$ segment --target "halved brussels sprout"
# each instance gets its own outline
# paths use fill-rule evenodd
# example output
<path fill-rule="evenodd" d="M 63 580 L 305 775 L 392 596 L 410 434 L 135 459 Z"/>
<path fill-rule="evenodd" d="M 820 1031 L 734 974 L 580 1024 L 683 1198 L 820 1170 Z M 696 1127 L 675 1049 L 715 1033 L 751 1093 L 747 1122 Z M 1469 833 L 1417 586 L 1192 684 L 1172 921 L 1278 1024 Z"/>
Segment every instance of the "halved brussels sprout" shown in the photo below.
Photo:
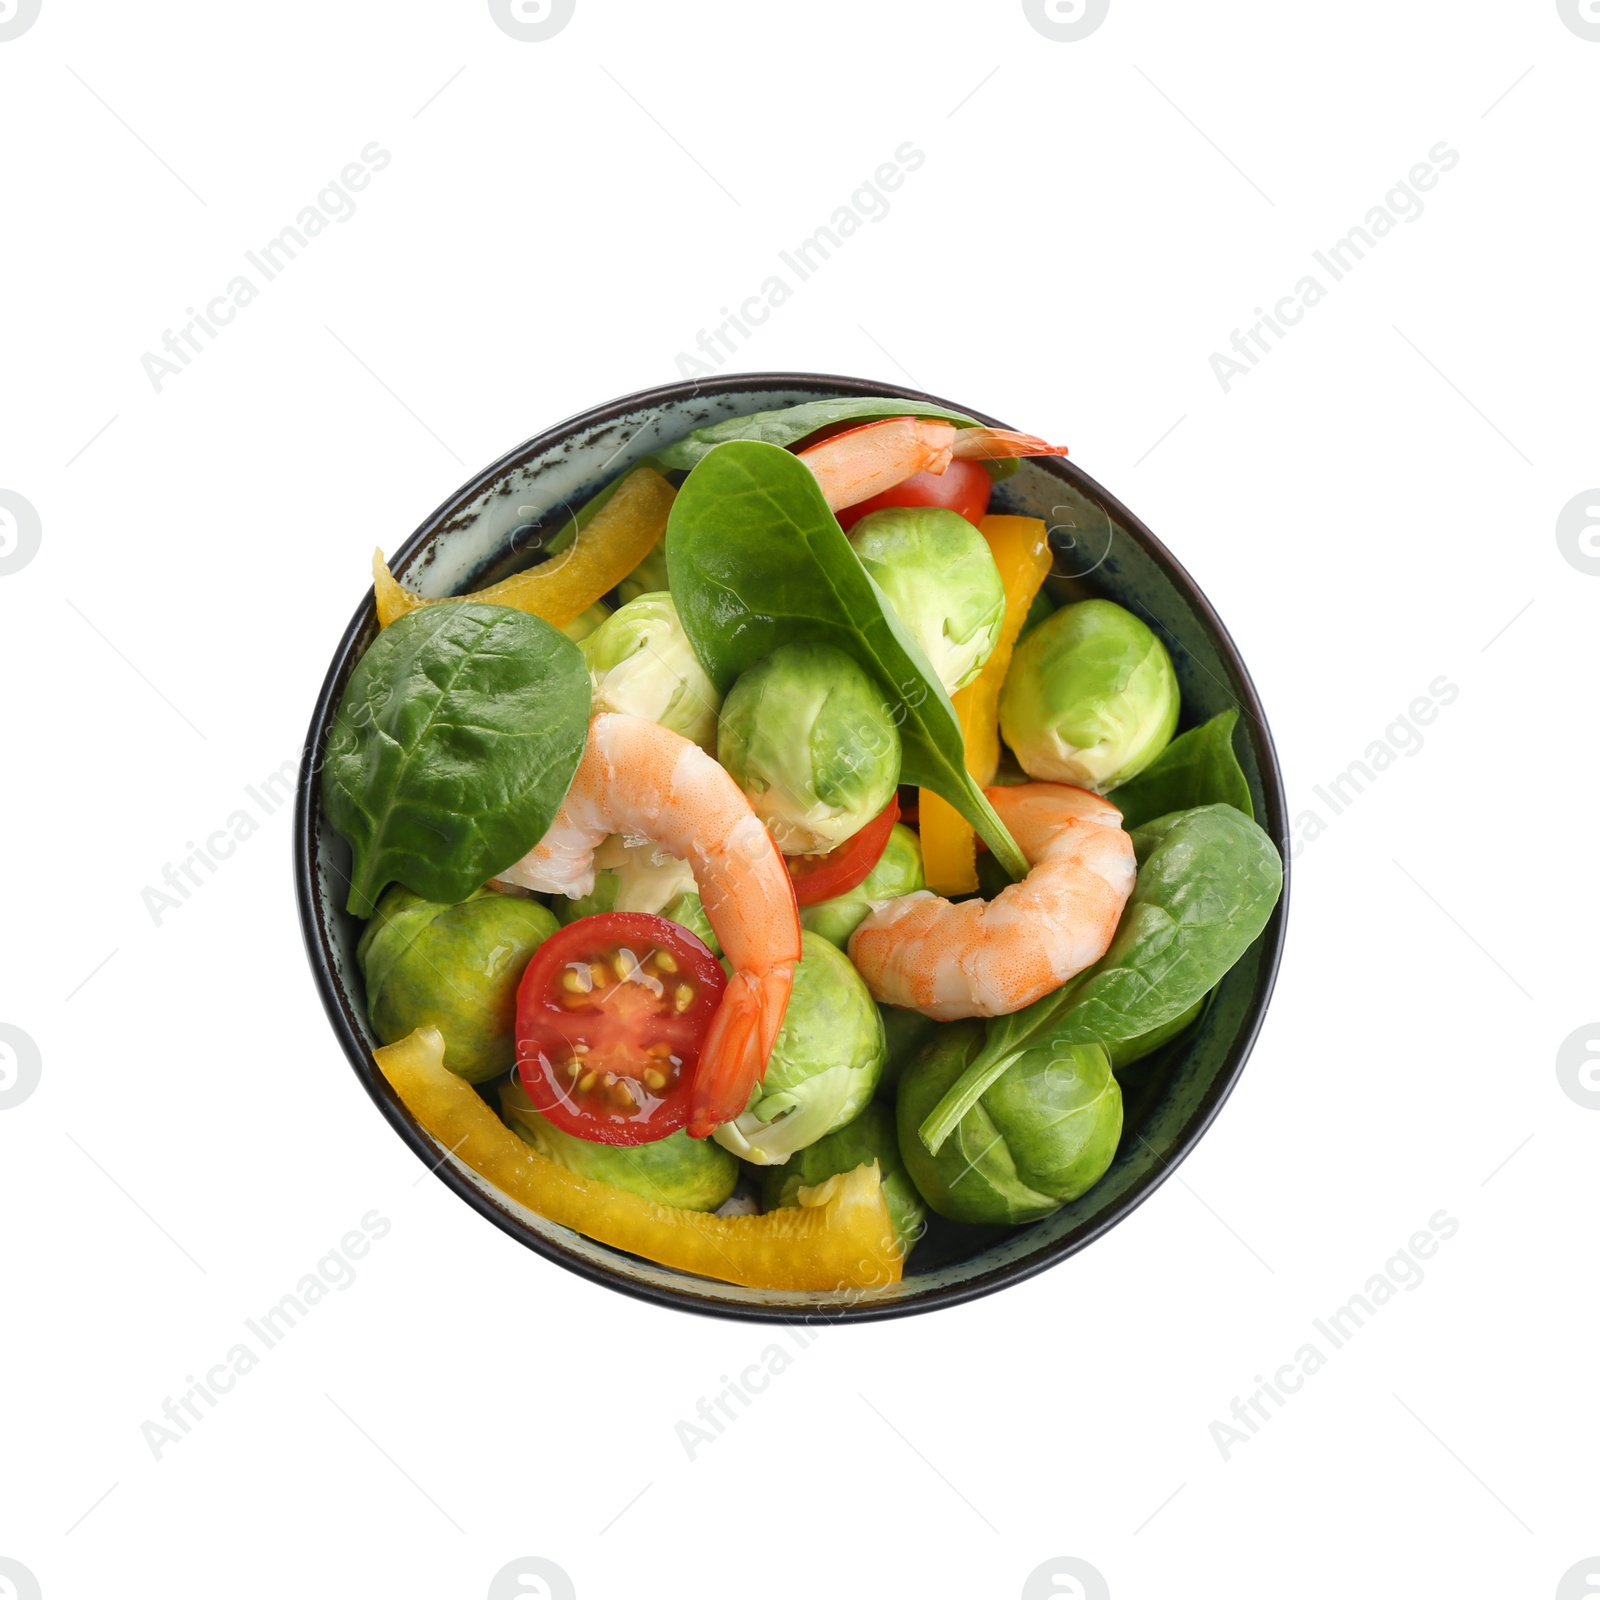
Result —
<path fill-rule="evenodd" d="M 445 1038 L 444 1065 L 471 1083 L 482 1083 L 510 1069 L 513 1061 L 516 988 L 531 955 L 558 927 L 555 917 L 540 901 L 482 889 L 455 906 L 428 901 L 396 883 L 384 892 L 356 950 L 366 984 L 369 1020 L 381 1043 L 395 1043 L 420 1026 L 433 1024 Z"/>
<path fill-rule="evenodd" d="M 815 1186 L 831 1176 L 877 1161 L 891 1220 L 902 1255 L 907 1255 L 923 1231 L 926 1209 L 909 1176 L 898 1147 L 894 1113 L 888 1105 L 872 1101 L 854 1120 L 793 1155 L 785 1165 L 770 1168 L 764 1176 L 762 1200 L 764 1210 L 798 1204 L 798 1190 L 803 1186 Z"/>
<path fill-rule="evenodd" d="M 626 603 L 580 643 L 593 685 L 593 712 L 621 712 L 661 724 L 710 750 L 715 743 L 721 698 L 700 663 L 682 625 L 670 592 L 645 593 Z"/>
<path fill-rule="evenodd" d="M 1104 792 L 1134 776 L 1150 764 L 1173 737 L 1179 713 L 1179 688 L 1167 648 L 1137 616 L 1110 601 L 1095 599 L 1067 605 L 1047 617 L 1019 640 L 1002 690 L 999 713 L 1002 735 L 1029 776 Z"/>
<path fill-rule="evenodd" d="M 802 958 L 795 969 L 793 991 L 763 1079 L 754 1090 L 742 1116 L 715 1129 L 713 1138 L 731 1152 L 758 1165 L 781 1164 L 796 1152 L 854 1119 L 870 1100 L 884 1064 L 885 1046 L 882 1020 L 861 977 L 845 955 L 815 933 L 802 932 Z"/>
<path fill-rule="evenodd" d="M 595 884 L 590 894 L 574 899 L 558 896 L 553 909 L 562 926 L 584 917 L 609 912 L 642 912 L 663 916 L 693 931 L 718 956 L 722 951 L 703 908 L 690 864 L 667 853 L 651 841 L 612 834 L 595 850 Z"/>
<path fill-rule="evenodd" d="M 697 1211 L 716 1211 L 732 1194 L 740 1175 L 737 1159 L 708 1140 L 694 1140 L 682 1129 L 654 1142 L 633 1146 L 615 1146 L 589 1141 L 559 1130 L 536 1110 L 519 1081 L 514 1076 L 503 1083 L 500 1090 L 501 1117 L 521 1137 L 548 1158 L 583 1178 L 607 1182 L 662 1205 Z"/>
<path fill-rule="evenodd" d="M 979 530 L 956 512 L 941 508 L 900 506 L 871 513 L 856 523 L 848 536 L 864 567 L 882 590 L 902 623 L 918 641 L 947 692 L 954 692 L 976 677 L 996 644 L 1005 610 L 1004 584 L 990 548 Z"/>
<path fill-rule="evenodd" d="M 752 666 L 737 679 L 722 706 L 716 756 L 740 786 L 784 854 L 826 853 L 883 811 L 898 785 L 901 752 L 899 734 L 879 686 L 851 656 L 829 644 L 785 644 Z"/>
<path fill-rule="evenodd" d="M 959 1223 L 1020 1224 L 1039 1220 L 1084 1193 L 1105 1174 L 1115 1155 L 1122 1127 L 1122 1097 L 1105 1049 L 1098 1044 L 1028 1051 L 1006 1071 L 965 1115 L 936 1155 L 928 1153 L 917 1129 L 964 1070 L 984 1038 L 982 1023 L 962 1022 L 942 1026 L 926 1051 L 902 1076 L 896 1106 L 900 1149 L 917 1189 L 937 1213 Z"/>
<path fill-rule="evenodd" d="M 912 829 L 895 823 L 882 856 L 862 884 L 844 894 L 800 909 L 801 926 L 815 932 L 842 950 L 846 949 L 850 936 L 871 911 L 870 902 L 892 899 L 926 888 L 919 837 Z"/>

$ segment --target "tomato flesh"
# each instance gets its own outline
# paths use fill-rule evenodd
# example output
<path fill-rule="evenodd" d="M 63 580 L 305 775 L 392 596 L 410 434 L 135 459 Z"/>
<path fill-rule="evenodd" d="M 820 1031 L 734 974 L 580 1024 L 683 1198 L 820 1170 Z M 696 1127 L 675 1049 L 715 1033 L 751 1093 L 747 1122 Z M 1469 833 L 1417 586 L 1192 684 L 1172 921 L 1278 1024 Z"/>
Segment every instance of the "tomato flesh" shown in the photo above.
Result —
<path fill-rule="evenodd" d="M 830 852 L 818 855 L 786 857 L 798 903 L 802 907 L 816 904 L 847 892 L 863 883 L 883 854 L 893 827 L 901 814 L 897 795 L 879 815 Z"/>
<path fill-rule="evenodd" d="M 891 507 L 937 507 L 953 510 L 976 526 L 987 512 L 993 485 L 992 477 L 980 461 L 953 459 L 943 474 L 923 471 L 865 501 L 836 512 L 840 525 L 847 531 L 862 517 L 872 512 Z"/>
<path fill-rule="evenodd" d="M 608 913 L 578 919 L 543 942 L 530 961 L 519 984 L 517 1007 L 517 1070 L 535 1107 L 562 1131 L 599 1143 L 633 1145 L 654 1142 L 686 1126 L 690 1110 L 690 1090 L 704 1040 L 727 983 L 724 969 L 701 940 L 676 922 L 643 913 Z"/>

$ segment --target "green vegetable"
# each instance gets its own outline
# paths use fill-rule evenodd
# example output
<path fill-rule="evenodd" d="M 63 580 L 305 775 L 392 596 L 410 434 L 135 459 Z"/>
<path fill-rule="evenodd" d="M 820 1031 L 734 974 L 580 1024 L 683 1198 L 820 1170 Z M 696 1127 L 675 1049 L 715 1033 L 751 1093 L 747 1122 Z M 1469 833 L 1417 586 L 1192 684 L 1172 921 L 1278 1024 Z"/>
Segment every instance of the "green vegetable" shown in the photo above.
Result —
<path fill-rule="evenodd" d="M 743 1115 L 718 1127 L 712 1136 L 728 1150 L 758 1165 L 781 1164 L 796 1152 L 854 1119 L 872 1096 L 884 1064 L 885 1042 L 882 1021 L 862 979 L 845 955 L 815 934 L 802 932 L 802 958 L 795 969 L 793 991 L 763 1079 L 753 1091 Z"/>
<path fill-rule="evenodd" d="M 1030 631 L 1049 616 L 1057 609 L 1056 602 L 1042 586 L 1035 594 L 1018 637 Z"/>
<path fill-rule="evenodd" d="M 878 683 L 848 654 L 827 644 L 806 642 L 781 645 L 742 672 L 727 695 L 718 724 L 716 757 L 743 790 L 783 854 L 794 855 L 829 852 L 882 812 L 896 791 L 901 765 L 901 741 Z"/>
<path fill-rule="evenodd" d="M 594 850 L 594 886 L 589 895 L 574 899 L 556 895 L 554 908 L 559 921 L 564 925 L 590 915 L 611 912 L 640 912 L 663 915 L 663 908 L 681 894 L 695 891 L 696 883 L 691 866 L 648 839 L 629 840 L 625 835 L 610 835 Z"/>
<path fill-rule="evenodd" d="M 1005 612 L 1006 592 L 990 546 L 975 526 L 955 511 L 933 507 L 899 507 L 873 512 L 854 525 L 848 539 L 863 565 L 928 658 L 947 693 L 954 693 L 975 678 L 994 649 Z"/>
<path fill-rule="evenodd" d="M 888 1106 L 874 1101 L 849 1123 L 795 1154 L 785 1165 L 768 1169 L 763 1182 L 762 1202 L 764 1211 L 798 1203 L 798 1190 L 803 1186 L 816 1186 L 830 1176 L 878 1162 L 885 1199 L 902 1256 L 908 1254 L 922 1232 L 926 1211 L 899 1151 L 893 1110 Z"/>
<path fill-rule="evenodd" d="M 650 458 L 660 471 L 693 469 L 713 448 L 730 441 L 758 441 L 786 449 L 824 428 L 846 420 L 861 423 L 890 417 L 913 416 L 948 421 L 962 427 L 979 426 L 974 418 L 927 403 L 889 397 L 885 398 L 849 398 L 808 402 L 787 408 L 731 418 L 695 431 Z M 985 464 L 1002 469 L 998 477 L 1016 469 L 1013 462 Z"/>
<path fill-rule="evenodd" d="M 703 910 L 691 866 L 647 839 L 630 840 L 624 835 L 611 835 L 594 852 L 594 886 L 589 894 L 578 898 L 555 897 L 554 909 L 557 920 L 564 926 L 583 917 L 611 912 L 640 912 L 663 916 L 693 931 L 717 955 L 721 950 Z"/>
<path fill-rule="evenodd" d="M 709 750 L 715 742 L 720 695 L 703 670 L 682 627 L 671 594 L 660 592 L 642 595 L 624 604 L 583 641 L 582 650 L 592 681 L 594 713 L 606 711 L 630 714 L 662 725 Z"/>
<path fill-rule="evenodd" d="M 586 1179 L 613 1184 L 658 1204 L 686 1210 L 714 1211 L 730 1197 L 739 1179 L 738 1161 L 730 1154 L 707 1139 L 693 1140 L 681 1129 L 657 1141 L 636 1146 L 615 1146 L 585 1140 L 558 1129 L 536 1110 L 519 1081 L 512 1077 L 500 1086 L 501 1118 L 521 1137 L 553 1162 Z"/>
<path fill-rule="evenodd" d="M 846 950 L 850 936 L 871 911 L 869 902 L 896 898 L 926 888 L 919 837 L 913 830 L 897 822 L 892 829 L 883 854 L 860 885 L 844 894 L 800 909 L 801 926 L 814 931 L 842 950 Z"/>
<path fill-rule="evenodd" d="M 613 614 L 610 607 L 601 602 L 596 603 L 560 629 L 563 634 L 574 642 L 580 644 L 590 636 Z"/>
<path fill-rule="evenodd" d="M 903 781 L 933 789 L 969 820 L 1014 879 L 1026 876 L 1027 862 L 966 769 L 961 725 L 929 662 L 857 558 L 809 470 L 796 457 L 768 443 L 734 442 L 720 445 L 696 465 L 674 503 L 666 536 L 673 591 L 684 626 L 712 680 L 727 689 L 743 670 L 785 642 L 829 643 L 853 656 L 883 686 L 900 729 Z"/>
<path fill-rule="evenodd" d="M 1202 996 L 1190 1007 L 1178 1016 L 1135 1038 L 1109 1044 L 1108 1049 L 1114 1071 L 1119 1071 L 1150 1055 L 1183 1033 L 1195 1023 L 1207 1007 L 1210 993 Z"/>
<path fill-rule="evenodd" d="M 701 898 L 697 892 L 686 892 L 677 896 L 663 908 L 660 914 L 692 932 L 706 945 L 713 955 L 721 957 L 722 952 L 721 945 L 704 910 Z"/>
<path fill-rule="evenodd" d="M 1068 605 L 1053 613 L 1019 641 L 1001 695 L 999 713 L 1002 733 L 1025 770 L 1034 778 L 1066 783 L 1102 792 L 1130 779 L 1152 762 L 1172 738 L 1179 710 L 1179 689 L 1167 648 L 1137 616 L 1110 601 L 1095 599 Z"/>
<path fill-rule="evenodd" d="M 397 620 L 376 638 L 352 673 L 329 736 L 322 777 L 324 805 L 331 823 L 351 844 L 354 858 L 347 910 L 368 918 L 384 885 L 395 880 L 436 903 L 456 903 L 528 852 L 546 832 L 572 779 L 586 739 L 590 699 L 588 676 L 578 647 L 543 620 L 510 608 L 464 602 L 420 608 Z"/>
<path fill-rule="evenodd" d="M 647 594 L 664 592 L 668 589 L 668 579 L 664 538 L 656 544 L 630 576 L 618 584 L 617 593 L 625 604 Z"/>
<path fill-rule="evenodd" d="M 892 1103 L 903 1072 L 928 1044 L 942 1024 L 914 1010 L 879 1003 L 878 1008 L 885 1027 L 886 1043 L 886 1063 L 877 1091 L 879 1098 Z"/>
<path fill-rule="evenodd" d="M 928 1150 L 937 1152 L 963 1116 L 1009 1065 L 1028 1051 L 1095 1042 L 1108 1047 L 1143 1036 L 1184 1013 L 1219 982 L 1262 932 L 1282 889 L 1282 865 L 1272 841 L 1259 826 L 1229 805 L 1210 805 L 1162 817 L 1132 835 L 1141 868 L 1110 948 L 1101 960 L 1058 990 L 1016 1013 L 989 1021 L 985 1045 L 919 1128 Z"/>
<path fill-rule="evenodd" d="M 1232 709 L 1175 738 L 1145 770 L 1106 796 L 1123 814 L 1123 826 L 1130 830 L 1173 811 L 1217 803 L 1229 804 L 1249 817 L 1254 815 L 1248 781 L 1235 755 L 1232 740 L 1239 713 Z"/>
<path fill-rule="evenodd" d="M 444 1066 L 470 1083 L 483 1083 L 509 1070 L 513 1063 L 516 989 L 531 955 L 558 928 L 554 915 L 535 899 L 480 889 L 455 906 L 431 902 L 396 884 L 384 893 L 356 949 L 366 988 L 369 1019 L 381 1043 L 392 1044 L 426 1024 L 437 1027 L 445 1039 Z"/>
<path fill-rule="evenodd" d="M 964 1223 L 1021 1224 L 1038 1220 L 1086 1192 L 1104 1175 L 1115 1156 L 1123 1121 L 1122 1097 L 1106 1052 L 1099 1044 L 1061 1045 L 1021 1052 L 961 1116 L 938 1153 L 929 1153 L 918 1136 L 919 1125 L 948 1093 L 982 1043 L 982 1025 L 966 1021 L 942 1027 L 931 1047 L 906 1071 L 897 1096 L 897 1120 L 901 1152 L 919 1192 L 939 1215 Z"/>

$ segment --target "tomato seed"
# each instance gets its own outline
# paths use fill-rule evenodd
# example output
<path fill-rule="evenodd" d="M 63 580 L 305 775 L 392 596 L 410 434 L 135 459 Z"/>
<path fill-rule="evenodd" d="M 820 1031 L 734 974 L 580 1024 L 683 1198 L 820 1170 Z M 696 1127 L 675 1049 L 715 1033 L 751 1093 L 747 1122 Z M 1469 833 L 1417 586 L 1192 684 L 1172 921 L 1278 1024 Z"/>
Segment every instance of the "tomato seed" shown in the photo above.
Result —
<path fill-rule="evenodd" d="M 596 1081 L 596 1074 L 592 1071 L 587 1071 L 579 1080 L 577 1086 L 580 1091 L 587 1092 L 593 1089 Z"/>
<path fill-rule="evenodd" d="M 695 990 L 690 984 L 680 983 L 676 988 L 674 995 L 674 1010 L 680 1014 L 686 1012 L 695 999 Z"/>
<path fill-rule="evenodd" d="M 662 950 L 657 950 L 654 955 L 655 962 L 659 970 L 670 973 L 677 972 L 678 964 L 669 952 Z"/>
<path fill-rule="evenodd" d="M 666 1085 L 667 1079 L 663 1073 L 654 1069 L 646 1069 L 643 1074 L 643 1080 L 646 1086 L 652 1090 L 658 1091 Z"/>

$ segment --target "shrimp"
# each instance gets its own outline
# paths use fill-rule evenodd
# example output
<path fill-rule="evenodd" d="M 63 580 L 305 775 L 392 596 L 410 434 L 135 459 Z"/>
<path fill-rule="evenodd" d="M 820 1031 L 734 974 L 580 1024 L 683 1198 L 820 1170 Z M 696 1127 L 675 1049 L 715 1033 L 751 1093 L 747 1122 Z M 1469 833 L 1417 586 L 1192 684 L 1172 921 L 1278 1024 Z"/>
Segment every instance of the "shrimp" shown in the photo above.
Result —
<path fill-rule="evenodd" d="M 594 889 L 594 851 L 611 833 L 647 838 L 690 864 L 708 918 L 733 971 L 704 1043 L 691 1091 L 690 1136 L 700 1138 L 743 1113 L 754 1085 L 761 1080 L 788 1003 L 794 967 L 801 954 L 800 929 L 792 879 L 773 841 L 730 775 L 694 743 L 652 721 L 608 712 L 593 717 L 577 772 L 553 824 L 531 852 L 499 875 L 499 881 L 579 898 Z"/>
<path fill-rule="evenodd" d="M 833 436 L 799 453 L 799 458 L 813 471 L 831 510 L 837 511 L 861 503 L 925 470 L 941 476 L 953 459 L 1001 459 L 1038 455 L 1067 455 L 1066 446 L 1052 446 L 1035 436 L 985 427 L 959 428 L 945 421 L 903 416 L 864 424 Z"/>
<path fill-rule="evenodd" d="M 850 939 L 849 954 L 876 999 L 942 1020 L 1011 1014 L 1050 993 L 1105 954 L 1135 881 L 1135 851 L 1116 807 L 1086 790 L 1052 783 L 1036 782 L 984 790 L 1032 866 L 1027 878 L 1006 888 L 992 901 L 971 900 L 955 903 L 925 891 L 878 903 Z"/>

